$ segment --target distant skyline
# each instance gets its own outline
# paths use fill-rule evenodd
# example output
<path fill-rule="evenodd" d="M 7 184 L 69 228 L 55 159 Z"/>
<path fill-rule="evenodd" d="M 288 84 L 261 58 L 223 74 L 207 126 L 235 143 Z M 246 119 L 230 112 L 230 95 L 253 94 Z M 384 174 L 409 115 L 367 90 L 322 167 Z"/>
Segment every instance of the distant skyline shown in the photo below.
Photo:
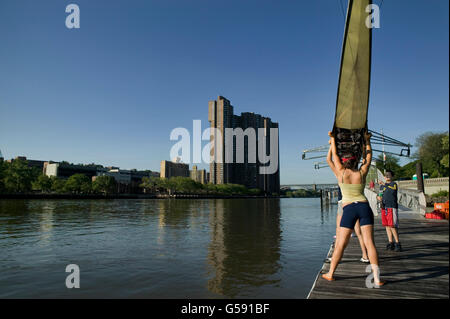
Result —
<path fill-rule="evenodd" d="M 161 160 L 170 160 L 169 153 L 175 142 L 168 138 L 175 127 L 184 127 L 192 131 L 192 120 L 201 120 L 203 129 L 208 126 L 208 102 L 220 95 L 230 100 L 236 114 L 252 112 L 269 117 L 280 125 L 280 184 L 335 182 L 335 178 L 328 168 L 314 170 L 314 161 L 301 161 L 301 150 L 326 144 L 333 124 L 344 23 L 339 0 L 313 1 L 228 1 L 204 0 L 188 1 L 87 1 L 19 1 L 7 0 L 0 3 L 0 150 L 6 159 L 24 155 L 30 159 L 93 163 L 130 169 L 159 170 Z M 420 1 L 402 0 L 384 0 L 381 9 L 381 29 L 373 29 L 372 71 L 368 123 L 370 130 L 381 131 L 398 140 L 414 144 L 416 137 L 427 131 L 447 131 L 449 112 L 449 46 L 449 2 L 445 0 Z M 81 10 L 81 29 L 67 29 L 65 6 L 75 2 Z M 208 168 L 208 164 L 200 164 L 199 169 Z M 345 10 L 347 1 L 341 0 Z"/>

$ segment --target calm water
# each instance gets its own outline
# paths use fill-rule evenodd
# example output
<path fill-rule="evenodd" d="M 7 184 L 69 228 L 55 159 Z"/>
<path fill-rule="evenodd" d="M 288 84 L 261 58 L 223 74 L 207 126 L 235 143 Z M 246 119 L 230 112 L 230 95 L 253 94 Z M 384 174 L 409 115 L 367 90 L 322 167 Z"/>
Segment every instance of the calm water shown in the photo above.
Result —
<path fill-rule="evenodd" d="M 321 213 L 319 199 L 255 199 L 207 200 L 0 200 L 0 297 L 70 298 L 74 297 L 129 298 L 306 298 L 331 243 L 335 225 L 335 207 Z M 68 264 L 76 264 L 80 267 L 81 288 L 68 290 L 65 285 L 66 275 L 65 269 Z"/>

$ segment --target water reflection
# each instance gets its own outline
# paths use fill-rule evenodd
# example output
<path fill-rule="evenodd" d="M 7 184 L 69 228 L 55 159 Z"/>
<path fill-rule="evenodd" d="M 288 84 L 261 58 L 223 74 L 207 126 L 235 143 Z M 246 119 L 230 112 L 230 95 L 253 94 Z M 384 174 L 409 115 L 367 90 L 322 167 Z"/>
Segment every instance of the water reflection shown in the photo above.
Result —
<path fill-rule="evenodd" d="M 56 202 L 47 202 L 42 206 L 42 210 L 39 215 L 40 223 L 40 229 L 39 233 L 40 243 L 41 246 L 46 246 L 50 243 L 51 239 L 54 222 L 53 221 L 53 214 L 56 207 Z"/>
<path fill-rule="evenodd" d="M 192 209 L 192 205 L 196 203 L 195 201 L 185 200 L 171 199 L 166 200 L 159 200 L 158 203 L 159 210 L 158 214 L 159 218 L 159 226 L 161 229 L 165 227 L 185 228 L 189 227 L 189 217 L 191 213 Z"/>
<path fill-rule="evenodd" d="M 16 236 L 20 238 L 22 233 L 32 232 L 37 230 L 36 225 L 32 222 L 32 218 L 29 216 L 28 211 L 29 205 L 27 201 L 15 200 L 0 200 L 0 239 L 4 237 L 16 238 Z"/>
<path fill-rule="evenodd" d="M 175 199 L 171 200 L 0 200 L 0 297 L 51 297 L 84 298 L 103 297 L 174 298 L 211 298 L 234 297 L 251 298 L 306 297 L 335 230 L 335 205 L 320 214 L 320 202 L 315 199 L 208 199 L 201 200 Z M 83 272 L 83 289 L 68 291 L 65 287 L 65 267 L 72 262 L 78 264 Z"/>
<path fill-rule="evenodd" d="M 281 267 L 280 262 L 280 246 L 281 238 L 280 215 L 280 199 L 266 199 L 264 200 L 219 200 L 209 201 L 209 221 L 211 242 L 208 251 L 208 262 L 211 267 L 210 278 L 207 285 L 210 291 L 227 297 L 246 296 L 251 295 L 253 288 L 278 284 L 280 280 L 278 275 Z"/>
<path fill-rule="evenodd" d="M 338 207 L 337 204 L 332 203 L 334 204 L 325 204 L 321 205 L 321 224 L 326 224 L 330 222 L 330 218 L 334 219 L 335 218 L 335 214 L 337 210 Z"/>

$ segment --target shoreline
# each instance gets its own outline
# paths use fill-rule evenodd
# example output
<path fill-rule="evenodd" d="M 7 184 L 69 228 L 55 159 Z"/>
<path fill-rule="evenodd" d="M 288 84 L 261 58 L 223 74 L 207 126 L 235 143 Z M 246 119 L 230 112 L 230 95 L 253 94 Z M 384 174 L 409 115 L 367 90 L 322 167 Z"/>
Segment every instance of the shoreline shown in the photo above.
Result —
<path fill-rule="evenodd" d="M 196 194 L 181 194 L 167 195 L 145 194 L 114 194 L 110 195 L 92 194 L 73 194 L 29 193 L 18 193 L 16 194 L 0 194 L 0 200 L 5 199 L 21 199 L 25 200 L 30 199 L 65 199 L 88 200 L 97 200 L 101 199 L 105 200 L 118 199 L 254 199 L 277 198 L 290 198 L 285 196 L 273 196 L 237 195 L 218 195 Z M 310 198 L 316 198 L 315 196 Z"/>

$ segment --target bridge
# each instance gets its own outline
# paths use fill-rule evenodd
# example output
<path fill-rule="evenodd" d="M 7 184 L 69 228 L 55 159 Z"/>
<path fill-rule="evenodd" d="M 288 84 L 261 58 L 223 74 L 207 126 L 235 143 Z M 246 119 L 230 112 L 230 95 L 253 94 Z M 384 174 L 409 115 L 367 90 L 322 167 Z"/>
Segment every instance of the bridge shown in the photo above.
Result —
<path fill-rule="evenodd" d="M 316 189 L 316 190 L 325 189 L 335 188 L 339 185 L 336 183 L 332 184 L 286 184 L 280 185 L 281 190 L 282 189 L 286 189 L 295 188 L 311 190 Z"/>

